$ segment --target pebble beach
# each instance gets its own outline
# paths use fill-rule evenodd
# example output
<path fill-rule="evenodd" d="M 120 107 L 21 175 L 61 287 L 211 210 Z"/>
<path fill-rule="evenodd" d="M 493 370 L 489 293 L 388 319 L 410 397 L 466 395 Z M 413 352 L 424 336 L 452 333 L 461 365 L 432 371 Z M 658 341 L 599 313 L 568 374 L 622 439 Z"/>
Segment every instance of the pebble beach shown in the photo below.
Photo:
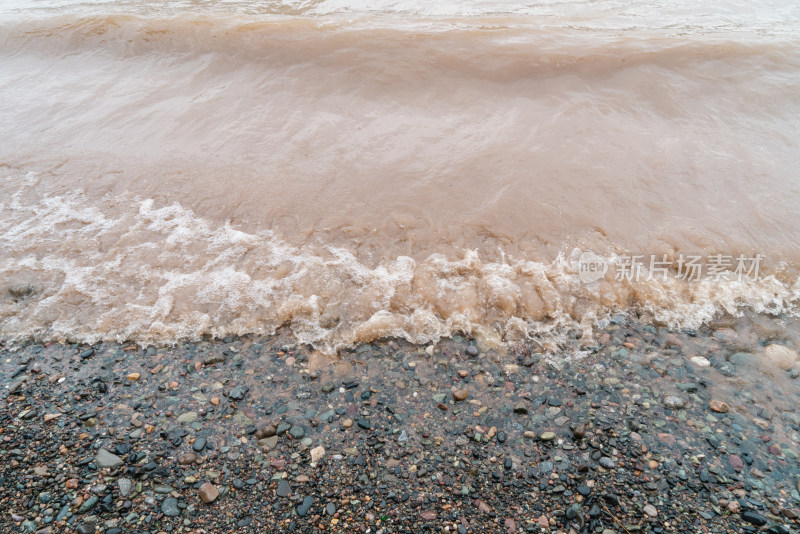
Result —
<path fill-rule="evenodd" d="M 331 357 L 294 343 L 288 332 L 144 347 L 134 344 L 25 343 L 2 349 L 0 422 L 0 528 L 3 532 L 68 533 L 366 532 L 373 533 L 437 532 L 682 533 L 796 532 L 800 522 L 799 397 L 797 355 L 782 329 L 791 319 L 762 318 L 720 320 L 700 330 L 672 331 L 639 323 L 633 318 L 617 315 L 589 340 L 573 334 L 553 352 L 535 338 L 523 343 L 496 345 L 460 335 L 424 346 L 393 339 L 359 345 Z"/>

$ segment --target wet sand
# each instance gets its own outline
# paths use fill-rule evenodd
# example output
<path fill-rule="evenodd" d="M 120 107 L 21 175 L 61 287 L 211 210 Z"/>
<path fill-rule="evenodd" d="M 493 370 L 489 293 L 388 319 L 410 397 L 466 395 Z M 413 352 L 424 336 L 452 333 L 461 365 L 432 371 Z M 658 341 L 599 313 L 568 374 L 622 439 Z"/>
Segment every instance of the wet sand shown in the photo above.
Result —
<path fill-rule="evenodd" d="M 0 428 L 0 530 L 38 532 L 193 532 L 719 532 L 795 532 L 800 512 L 797 405 L 800 398 L 794 351 L 766 346 L 792 344 L 780 334 L 792 321 L 754 318 L 750 329 L 740 321 L 722 321 L 700 331 L 666 331 L 618 316 L 589 341 L 576 336 L 555 354 L 543 353 L 538 341 L 489 348 L 461 335 L 424 347 L 393 339 L 362 345 L 331 358 L 292 342 L 284 332 L 268 337 L 249 336 L 145 348 L 122 344 L 30 344 L 2 350 Z M 765 350 L 781 361 L 769 363 Z"/>

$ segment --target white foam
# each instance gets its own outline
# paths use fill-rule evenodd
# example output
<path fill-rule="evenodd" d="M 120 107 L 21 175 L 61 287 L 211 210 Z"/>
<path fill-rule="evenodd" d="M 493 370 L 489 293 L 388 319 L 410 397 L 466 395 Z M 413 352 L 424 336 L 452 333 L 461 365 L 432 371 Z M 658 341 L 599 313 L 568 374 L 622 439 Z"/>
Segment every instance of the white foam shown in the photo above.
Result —
<path fill-rule="evenodd" d="M 344 247 L 326 247 L 324 257 L 308 247 L 290 244 L 269 231 L 249 234 L 229 224 L 215 225 L 176 203 L 160 206 L 153 200 L 123 196 L 91 202 L 81 194 L 38 198 L 35 175 L 18 182 L 0 218 L 0 278 L 5 287 L 23 281 L 39 288 L 35 296 L 19 301 L 6 296 L 0 304 L 0 331 L 6 339 L 34 336 L 44 339 L 59 339 L 164 342 L 230 334 L 269 333 L 286 324 L 300 341 L 330 352 L 353 343 L 385 337 L 401 337 L 416 343 L 432 342 L 460 330 L 488 340 L 554 337 L 572 327 L 590 338 L 592 327 L 609 314 L 634 307 L 647 311 L 655 320 L 677 327 L 697 327 L 723 311 L 736 315 L 747 309 L 767 313 L 797 313 L 800 289 L 797 279 L 787 284 L 770 275 L 760 280 L 685 283 L 674 279 L 663 282 L 582 284 L 576 275 L 575 254 L 561 254 L 551 265 L 504 256 L 501 262 L 487 262 L 477 250 L 464 250 L 462 259 L 450 260 L 438 253 L 419 263 L 406 255 L 370 267 Z"/>

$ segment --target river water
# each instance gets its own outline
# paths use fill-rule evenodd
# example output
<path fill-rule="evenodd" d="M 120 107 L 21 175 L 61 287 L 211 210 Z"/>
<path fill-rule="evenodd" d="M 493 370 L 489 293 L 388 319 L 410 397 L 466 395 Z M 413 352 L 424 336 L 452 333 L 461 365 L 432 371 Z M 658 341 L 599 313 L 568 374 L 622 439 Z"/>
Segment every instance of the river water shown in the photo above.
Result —
<path fill-rule="evenodd" d="M 800 300 L 800 4 L 791 1 L 743 2 L 636 1 L 462 2 L 385 1 L 205 2 L 2 0 L 0 12 L 0 336 L 158 342 L 291 328 L 298 340 L 329 350 L 390 335 L 424 343 L 460 330 L 496 340 L 590 328 L 612 314 L 629 313 L 655 323 L 694 328 L 715 317 L 745 313 L 794 316 Z"/>

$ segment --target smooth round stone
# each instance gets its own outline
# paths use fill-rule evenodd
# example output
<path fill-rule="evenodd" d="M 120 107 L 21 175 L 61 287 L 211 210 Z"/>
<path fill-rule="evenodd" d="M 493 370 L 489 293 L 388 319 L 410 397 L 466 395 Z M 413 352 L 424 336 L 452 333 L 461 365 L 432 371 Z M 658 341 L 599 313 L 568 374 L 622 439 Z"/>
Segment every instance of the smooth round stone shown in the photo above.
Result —
<path fill-rule="evenodd" d="M 291 491 L 289 483 L 284 479 L 279 481 L 276 491 L 277 496 L 284 498 L 288 497 Z"/>
<path fill-rule="evenodd" d="M 180 515 L 180 510 L 178 507 L 178 500 L 172 497 L 169 497 L 164 500 L 161 507 L 161 510 L 164 515 L 168 517 L 176 517 Z"/>
<path fill-rule="evenodd" d="M 306 496 L 303 500 L 301 504 L 296 509 L 297 513 L 300 517 L 304 517 L 309 512 L 311 507 L 314 503 L 314 498 L 310 496 Z"/>
<path fill-rule="evenodd" d="M 565 513 L 567 519 L 571 520 L 576 518 L 580 510 L 581 506 L 580 504 L 575 503 L 568 507 Z"/>
<path fill-rule="evenodd" d="M 554 432 L 546 431 L 548 432 L 544 432 L 540 435 L 540 439 L 543 441 L 551 441 L 555 439 L 556 435 Z"/>
<path fill-rule="evenodd" d="M 305 431 L 302 426 L 297 425 L 293 425 L 289 430 L 289 433 L 292 438 L 297 440 L 302 439 L 305 435 Z"/>
<path fill-rule="evenodd" d="M 673 395 L 669 395 L 664 398 L 664 404 L 666 408 L 673 409 L 679 409 L 684 407 L 687 403 L 681 398 Z"/>
<path fill-rule="evenodd" d="M 607 469 L 612 469 L 616 467 L 616 465 L 613 459 L 604 456 L 600 458 L 599 463 L 601 466 Z"/>

